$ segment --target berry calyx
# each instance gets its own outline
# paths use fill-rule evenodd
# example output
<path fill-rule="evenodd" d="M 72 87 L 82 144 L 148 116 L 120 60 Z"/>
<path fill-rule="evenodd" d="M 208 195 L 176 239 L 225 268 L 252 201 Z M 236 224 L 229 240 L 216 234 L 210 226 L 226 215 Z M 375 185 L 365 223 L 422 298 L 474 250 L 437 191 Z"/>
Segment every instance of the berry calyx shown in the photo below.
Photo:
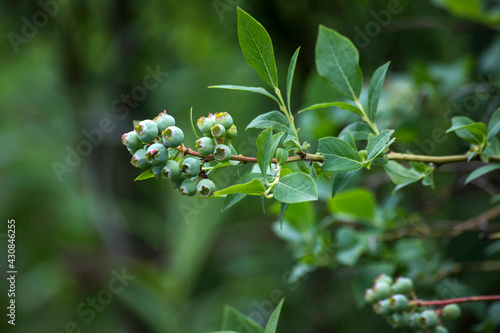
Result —
<path fill-rule="evenodd" d="M 189 179 L 187 179 L 183 181 L 179 188 L 179 192 L 180 191 L 182 195 L 188 196 L 192 196 L 196 194 L 197 188 L 195 182 Z"/>
<path fill-rule="evenodd" d="M 175 179 L 180 177 L 181 175 L 181 171 L 178 162 L 177 162 L 173 160 L 168 160 L 162 170 L 162 177 L 166 179 Z"/>
<path fill-rule="evenodd" d="M 212 195 L 216 188 L 215 184 L 211 180 L 207 179 L 203 179 L 199 181 L 197 185 L 197 190 L 200 195 L 204 197 L 208 197 L 208 196 Z"/>
<path fill-rule="evenodd" d="M 174 126 L 169 126 L 162 132 L 163 142 L 166 146 L 170 148 L 174 148 L 178 146 L 183 142 L 184 138 L 184 134 L 182 130 L 178 127 Z"/>
<path fill-rule="evenodd" d="M 135 131 L 137 134 L 140 140 L 144 143 L 149 143 L 153 141 L 158 135 L 158 129 L 157 125 L 154 121 L 150 120 L 143 120 L 138 123 L 135 127 Z"/>
<path fill-rule="evenodd" d="M 219 124 L 215 124 L 211 129 L 211 133 L 214 138 L 222 138 L 225 136 L 226 132 L 226 130 L 223 125 Z"/>
<path fill-rule="evenodd" d="M 140 169 L 145 169 L 149 167 L 150 165 L 146 159 L 146 150 L 144 149 L 140 149 L 136 151 L 132 157 L 131 162 L 132 165 Z"/>
<path fill-rule="evenodd" d="M 461 313 L 461 311 L 460 307 L 456 304 L 448 304 L 450 305 L 446 305 L 442 310 L 441 313 L 444 319 L 451 321 L 455 321 L 456 320 L 460 317 Z"/>
<path fill-rule="evenodd" d="M 229 161 L 231 157 L 231 152 L 230 148 L 226 145 L 222 144 L 220 144 L 214 147 L 213 156 L 215 160 L 222 163 L 223 162 Z"/>
<path fill-rule="evenodd" d="M 163 110 L 165 111 L 159 113 L 153 120 L 157 125 L 159 133 L 160 133 L 168 127 L 170 126 L 174 126 L 175 124 L 175 118 L 172 116 L 167 114 L 166 110 Z"/>
<path fill-rule="evenodd" d="M 201 155 L 206 156 L 211 155 L 215 147 L 215 143 L 214 142 L 211 138 L 207 137 L 203 137 L 195 141 L 195 147 L 196 149 Z"/>
<path fill-rule="evenodd" d="M 146 159 L 150 164 L 155 165 L 164 165 L 167 161 L 169 156 L 169 152 L 168 151 L 163 144 L 157 143 L 155 143 L 150 146 L 147 150 L 146 157 Z"/>
<path fill-rule="evenodd" d="M 193 177 L 199 175 L 201 171 L 201 164 L 200 160 L 196 158 L 189 157 L 184 160 L 180 166 L 180 167 L 182 174 L 188 177 Z"/>

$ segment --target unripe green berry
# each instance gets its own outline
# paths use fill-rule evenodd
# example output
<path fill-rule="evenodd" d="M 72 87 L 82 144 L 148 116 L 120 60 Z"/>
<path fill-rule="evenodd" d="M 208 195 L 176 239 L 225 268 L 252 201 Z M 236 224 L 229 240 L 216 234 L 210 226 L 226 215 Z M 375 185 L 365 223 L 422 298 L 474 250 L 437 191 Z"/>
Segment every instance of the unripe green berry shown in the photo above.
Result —
<path fill-rule="evenodd" d="M 199 181 L 197 185 L 197 190 L 200 195 L 204 197 L 208 197 L 208 196 L 212 195 L 216 188 L 215 184 L 211 180 L 207 179 L 203 179 Z"/>
<path fill-rule="evenodd" d="M 148 147 L 146 155 L 146 160 L 152 165 L 161 165 L 163 166 L 167 161 L 169 157 L 169 153 L 168 151 L 163 144 L 159 143 L 155 143 Z"/>
<path fill-rule="evenodd" d="M 159 179 L 161 177 L 162 173 L 163 165 L 155 165 L 151 167 L 150 171 L 153 175 L 155 179 Z"/>
<path fill-rule="evenodd" d="M 403 277 L 399 277 L 394 283 L 391 288 L 392 292 L 398 294 L 410 294 L 413 289 L 413 283 L 411 279 Z"/>
<path fill-rule="evenodd" d="M 389 285 L 390 286 L 393 282 L 393 281 L 392 277 L 389 276 L 383 273 L 384 274 L 381 274 L 374 280 L 375 284 L 380 283 L 378 282 L 383 282 Z"/>
<path fill-rule="evenodd" d="M 372 304 L 377 301 L 376 300 L 374 293 L 372 289 L 367 289 L 365 292 L 364 297 L 365 301 L 370 304 Z"/>
<path fill-rule="evenodd" d="M 215 147 L 215 144 L 213 140 L 209 137 L 203 137 L 195 141 L 195 147 L 196 149 L 201 155 L 206 156 L 211 155 Z"/>
<path fill-rule="evenodd" d="M 221 124 L 226 130 L 230 128 L 233 124 L 233 120 L 229 113 L 225 112 L 218 112 L 220 113 L 215 113 L 215 124 Z"/>
<path fill-rule="evenodd" d="M 183 131 L 179 128 L 175 126 L 169 126 L 162 132 L 163 142 L 166 146 L 170 148 L 174 148 L 178 146 L 182 143 L 184 139 L 184 135 Z"/>
<path fill-rule="evenodd" d="M 174 126 L 175 124 L 175 118 L 172 116 L 167 114 L 166 110 L 164 111 L 159 113 L 153 120 L 157 125 L 159 133 L 160 133 L 168 127 L 170 126 Z"/>
<path fill-rule="evenodd" d="M 382 315 L 386 316 L 391 314 L 394 312 L 390 309 L 389 304 L 389 299 L 383 299 L 374 304 L 373 307 L 374 312 L 380 315 Z"/>
<path fill-rule="evenodd" d="M 230 148 L 226 145 L 222 144 L 220 144 L 214 147 L 213 156 L 216 161 L 221 162 L 225 162 L 230 160 L 231 156 L 231 152 Z"/>
<path fill-rule="evenodd" d="M 449 333 L 448 329 L 445 327 L 441 325 L 439 325 L 435 327 L 431 332 L 432 333 Z"/>
<path fill-rule="evenodd" d="M 215 116 L 212 114 L 210 114 L 206 117 L 200 117 L 197 121 L 197 126 L 201 132 L 205 135 L 211 135 L 211 129 L 215 124 Z"/>
<path fill-rule="evenodd" d="M 158 135 L 158 128 L 155 122 L 151 120 L 143 120 L 136 124 L 135 128 L 135 132 L 136 132 L 140 140 L 145 143 L 149 143 L 153 141 Z"/>
<path fill-rule="evenodd" d="M 185 175 L 189 177 L 193 177 L 199 175 L 201 171 L 201 165 L 200 160 L 196 158 L 189 157 L 184 160 L 180 166 L 181 171 L 183 175 Z"/>
<path fill-rule="evenodd" d="M 140 169 L 145 169 L 149 167 L 150 167 L 150 165 L 146 159 L 146 150 L 144 149 L 140 149 L 136 151 L 132 157 L 131 162 L 132 165 Z"/>
<path fill-rule="evenodd" d="M 421 327 L 428 328 L 432 328 L 436 327 L 439 323 L 439 319 L 437 315 L 434 311 L 430 310 L 426 310 L 421 313 L 419 320 L 419 323 Z"/>
<path fill-rule="evenodd" d="M 408 306 L 408 301 L 407 297 L 401 294 L 396 294 L 391 297 L 389 301 L 389 306 L 393 311 L 398 312 L 402 312 L 407 310 Z"/>
<path fill-rule="evenodd" d="M 400 327 L 398 328 L 403 328 L 408 327 L 409 323 L 409 317 L 408 313 L 404 312 L 400 313 L 395 313 L 391 315 L 388 319 L 389 323 L 391 324 L 393 328 Z"/>
<path fill-rule="evenodd" d="M 137 150 L 142 149 L 144 145 L 142 141 L 139 138 L 136 132 L 135 131 L 131 131 L 122 135 L 122 143 L 126 146 L 130 153 L 134 154 Z"/>
<path fill-rule="evenodd" d="M 222 138 L 225 136 L 226 130 L 223 125 L 219 124 L 215 124 L 211 129 L 211 133 L 214 138 Z"/>
<path fill-rule="evenodd" d="M 195 182 L 189 179 L 187 179 L 183 181 L 179 188 L 179 192 L 180 191 L 182 195 L 188 196 L 192 196 L 196 194 L 197 188 Z"/>
<path fill-rule="evenodd" d="M 421 316 L 421 313 L 419 312 L 414 312 L 410 317 L 410 321 L 409 323 L 410 327 L 414 328 L 418 328 L 420 325 L 419 321 Z"/>
<path fill-rule="evenodd" d="M 391 293 L 391 290 L 389 284 L 385 282 L 377 282 L 373 287 L 374 296 L 377 300 L 381 300 L 390 297 Z"/>
<path fill-rule="evenodd" d="M 456 304 L 451 304 L 447 305 L 443 308 L 441 313 L 444 319 L 451 321 L 457 320 L 460 316 L 461 315 L 461 311 L 460 307 Z"/>
<path fill-rule="evenodd" d="M 172 180 L 180 177 L 181 175 L 181 171 L 178 162 L 177 162 L 173 160 L 168 160 L 162 170 L 162 177 L 167 179 L 171 179 Z"/>
<path fill-rule="evenodd" d="M 233 124 L 228 130 L 227 128 L 226 134 L 226 138 L 231 139 L 233 139 L 237 137 L 237 129 L 236 125 Z"/>
<path fill-rule="evenodd" d="M 171 178 L 172 182 L 172 183 L 176 189 L 179 189 L 182 184 L 184 181 L 189 179 L 189 178 L 181 174 L 181 175 L 175 178 Z"/>

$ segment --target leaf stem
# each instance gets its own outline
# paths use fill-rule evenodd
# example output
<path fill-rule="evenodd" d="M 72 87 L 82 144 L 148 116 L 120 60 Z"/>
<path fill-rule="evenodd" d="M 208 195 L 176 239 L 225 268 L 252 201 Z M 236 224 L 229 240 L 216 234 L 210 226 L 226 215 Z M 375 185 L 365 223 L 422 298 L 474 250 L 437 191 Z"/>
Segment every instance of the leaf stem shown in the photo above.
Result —
<path fill-rule="evenodd" d="M 362 113 L 363 114 L 362 119 L 362 120 L 368 124 L 374 133 L 374 134 L 378 136 L 380 133 L 378 129 L 376 124 L 369 118 L 367 114 L 359 100 L 356 97 L 355 99 L 355 103 L 356 105 Z"/>
<path fill-rule="evenodd" d="M 280 110 L 284 113 L 288 120 L 291 126 L 295 136 L 299 141 L 298 135 L 298 132 L 295 126 L 294 122 L 294 118 L 290 111 L 291 110 L 288 110 L 285 103 L 280 90 L 278 87 L 275 87 L 275 92 L 280 102 L 279 104 L 280 108 Z M 294 141 L 298 149 L 298 153 L 302 152 L 302 148 L 301 147 L 300 142 L 301 141 L 297 142 Z"/>

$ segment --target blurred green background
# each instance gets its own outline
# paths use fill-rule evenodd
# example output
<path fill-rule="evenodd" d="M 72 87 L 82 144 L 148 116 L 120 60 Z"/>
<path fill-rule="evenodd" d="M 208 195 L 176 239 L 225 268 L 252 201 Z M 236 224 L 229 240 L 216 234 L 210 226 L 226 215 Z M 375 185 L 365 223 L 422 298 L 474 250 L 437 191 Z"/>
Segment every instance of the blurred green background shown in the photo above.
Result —
<path fill-rule="evenodd" d="M 314 103 L 332 101 L 335 97 L 315 73 L 314 48 L 318 26 L 322 23 L 357 41 L 363 70 L 367 78 L 381 64 L 392 61 L 379 123 L 396 128 L 398 151 L 432 149 L 428 154 L 454 154 L 468 149 L 453 135 L 435 146 L 428 142 L 433 128 L 447 129 L 463 100 L 490 81 L 492 89 L 467 116 L 484 121 L 499 104 L 500 59 L 499 6 L 493 1 L 414 1 L 400 0 L 398 12 L 385 19 L 377 15 L 395 1 L 251 0 L 179 1 L 40 1 L 1 2 L 0 25 L 4 38 L 0 39 L 0 142 L 0 209 L 3 221 L 15 217 L 17 228 L 17 326 L 7 325 L 5 315 L 7 280 L 1 279 L 2 332 L 179 332 L 207 332 L 219 330 L 223 306 L 229 303 L 262 324 L 280 297 L 286 297 L 278 332 L 386 332 L 390 328 L 367 307 L 357 308 L 350 285 L 357 272 L 355 268 L 319 269 L 290 285 L 287 281 L 296 260 L 286 243 L 275 235 L 270 226 L 277 216 L 261 211 L 259 199 L 252 198 L 221 214 L 221 202 L 180 197 L 165 181 L 132 181 L 140 172 L 129 164 L 130 156 L 120 141 L 121 134 L 132 129 L 132 120 L 151 118 L 166 108 L 187 135 L 186 142 L 194 142 L 189 123 L 189 107 L 193 107 L 195 117 L 218 111 L 229 111 L 240 129 L 235 145 L 241 154 L 254 155 L 257 130 L 242 131 L 252 118 L 273 108 L 272 102 L 258 95 L 205 88 L 217 84 L 261 85 L 258 76 L 246 63 L 237 44 L 236 5 L 240 6 L 262 23 L 272 36 L 282 83 L 293 51 L 302 45 L 294 86 L 293 104 L 296 109 Z M 464 188 L 460 184 L 468 168 L 444 170 L 437 177 L 437 191 L 414 185 L 405 191 L 397 206 L 423 215 L 426 219 L 465 220 L 487 209 L 489 196 L 499 190 L 498 180 Z M 354 118 L 334 109 L 298 116 L 301 134 L 315 146 L 319 137 L 336 134 Z M 437 252 L 456 261 L 480 260 L 485 244 L 474 234 L 452 241 L 432 241 Z M 468 275 L 467 283 L 480 293 L 500 293 L 498 272 Z M 393 185 L 376 174 L 357 183 L 371 189 L 379 204 L 388 200 Z M 312 223 L 328 215 L 325 194 L 314 206 Z M 6 263 L 6 226 L 3 222 L 0 237 L 2 266 Z M 226 186 L 237 177 L 233 171 L 219 173 L 217 181 Z M 481 320 L 470 315 L 464 319 L 468 328 Z M 128 278 L 118 284 L 116 276 L 125 272 Z M 418 246 L 427 248 L 424 239 Z"/>

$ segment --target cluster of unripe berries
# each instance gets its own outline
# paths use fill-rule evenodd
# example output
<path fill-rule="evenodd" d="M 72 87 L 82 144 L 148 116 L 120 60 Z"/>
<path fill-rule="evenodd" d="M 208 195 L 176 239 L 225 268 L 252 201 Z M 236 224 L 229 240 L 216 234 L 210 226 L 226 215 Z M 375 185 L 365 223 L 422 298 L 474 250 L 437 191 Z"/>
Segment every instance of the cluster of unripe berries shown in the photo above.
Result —
<path fill-rule="evenodd" d="M 216 188 L 214 183 L 208 179 L 202 168 L 207 159 L 192 156 L 184 158 L 184 133 L 179 127 L 175 126 L 175 118 L 165 112 L 160 113 L 152 120 L 144 120 L 137 123 L 134 130 L 122 135 L 122 141 L 132 155 L 131 164 L 140 169 L 150 169 L 151 174 L 157 179 L 162 178 L 171 180 L 173 184 L 183 195 L 192 196 L 197 193 L 205 198 L 212 195 Z M 223 144 L 226 138 L 230 140 L 236 137 L 237 131 L 231 116 L 226 112 L 222 112 L 206 117 L 201 117 L 196 124 L 204 136 L 196 141 L 196 150 L 203 156 L 207 157 L 212 154 L 215 161 L 222 162 L 228 161 L 231 157 L 231 150 L 228 146 Z"/>
<path fill-rule="evenodd" d="M 401 328 L 413 328 L 416 332 L 441 333 L 447 333 L 448 331 L 441 323 L 440 317 L 446 320 L 457 320 L 461 313 L 460 307 L 456 304 L 449 304 L 437 310 L 423 308 L 407 299 L 413 292 L 413 283 L 411 279 L 403 277 L 399 277 L 395 282 L 390 276 L 383 274 L 376 279 L 371 289 L 367 289 L 365 293 L 365 299 L 368 303 L 373 305 L 374 312 L 385 317 L 390 325 Z"/>

